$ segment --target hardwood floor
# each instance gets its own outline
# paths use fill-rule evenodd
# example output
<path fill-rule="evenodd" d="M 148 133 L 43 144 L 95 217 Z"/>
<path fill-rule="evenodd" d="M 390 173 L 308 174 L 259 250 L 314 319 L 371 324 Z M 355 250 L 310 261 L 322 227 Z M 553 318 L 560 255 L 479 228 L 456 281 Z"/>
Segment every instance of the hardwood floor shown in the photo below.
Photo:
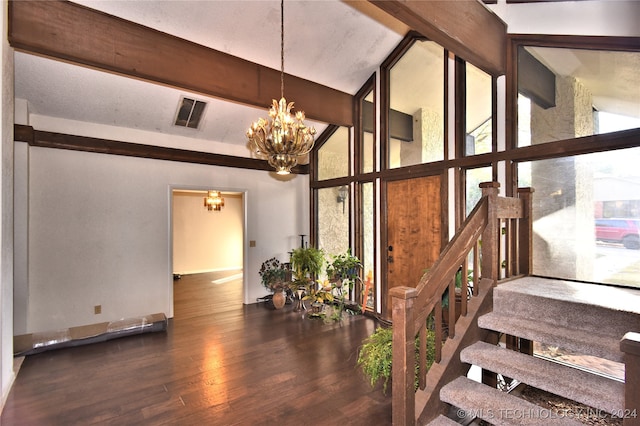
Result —
<path fill-rule="evenodd" d="M 213 281 L 218 278 L 208 274 L 182 276 L 174 285 L 175 313 L 166 332 L 138 335 L 80 347 L 56 350 L 30 356 L 25 359 L 0 418 L 2 426 L 21 425 L 257 425 L 391 425 L 391 397 L 383 395 L 380 387 L 372 389 L 356 366 L 357 349 L 361 340 L 374 331 L 375 321 L 363 316 L 349 316 L 341 323 L 326 323 L 292 311 L 291 305 L 276 311 L 264 303 L 245 305 L 241 304 L 241 285 L 236 281 Z"/>

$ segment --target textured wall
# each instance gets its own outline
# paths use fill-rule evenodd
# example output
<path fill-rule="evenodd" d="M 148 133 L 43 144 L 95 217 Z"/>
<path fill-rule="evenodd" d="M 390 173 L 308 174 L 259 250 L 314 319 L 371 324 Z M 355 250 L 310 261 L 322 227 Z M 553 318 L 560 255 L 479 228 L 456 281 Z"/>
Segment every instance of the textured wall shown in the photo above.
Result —
<path fill-rule="evenodd" d="M 568 157 L 556 159 L 532 162 L 532 185 L 536 192 L 534 198 L 534 211 L 536 239 L 534 246 L 534 272 L 538 274 L 569 278 L 587 279 L 591 278 L 594 255 L 594 225 L 593 174 L 589 168 L 582 165 L 580 157 Z M 531 114 L 531 142 L 535 144 L 578 137 L 593 134 L 594 128 L 591 95 L 578 81 L 570 77 L 556 77 L 556 106 L 545 110 L 532 103 Z"/>

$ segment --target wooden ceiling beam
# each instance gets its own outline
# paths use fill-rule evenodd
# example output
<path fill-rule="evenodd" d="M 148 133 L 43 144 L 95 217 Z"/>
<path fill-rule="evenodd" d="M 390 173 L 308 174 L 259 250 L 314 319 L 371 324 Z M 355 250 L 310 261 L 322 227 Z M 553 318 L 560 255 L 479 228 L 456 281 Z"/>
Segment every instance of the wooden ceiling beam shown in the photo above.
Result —
<path fill-rule="evenodd" d="M 152 159 L 237 168 L 268 171 L 273 173 L 273 167 L 269 165 L 267 161 L 253 158 L 240 157 L 220 154 L 141 144 L 58 133 L 34 130 L 31 126 L 15 125 L 14 126 L 14 141 L 26 142 L 31 146 L 38 147 L 69 150 Z M 292 170 L 292 174 L 309 174 L 309 164 L 296 165 Z"/>
<path fill-rule="evenodd" d="M 67 1 L 13 1 L 9 1 L 9 43 L 16 49 L 91 67 L 106 71 L 266 109 L 280 93 L 280 71 L 276 70 L 98 11 Z M 349 126 L 353 124 L 352 95 L 295 76 L 285 75 L 286 97 L 296 101 L 295 110 L 303 110 L 309 119 L 333 124 Z"/>
<path fill-rule="evenodd" d="M 396 18 L 417 32 L 441 45 L 466 61 L 494 76 L 503 75 L 506 71 L 506 59 L 507 31 L 506 24 L 478 0 L 428 0 L 368 0 L 373 4 Z"/>

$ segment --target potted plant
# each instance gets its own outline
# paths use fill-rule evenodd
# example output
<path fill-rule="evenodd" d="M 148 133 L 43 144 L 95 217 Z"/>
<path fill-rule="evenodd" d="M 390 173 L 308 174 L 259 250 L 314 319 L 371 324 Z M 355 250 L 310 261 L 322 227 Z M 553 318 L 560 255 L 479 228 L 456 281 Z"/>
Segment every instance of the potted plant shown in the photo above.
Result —
<path fill-rule="evenodd" d="M 333 284 L 337 290 L 337 308 L 334 313 L 334 319 L 338 320 L 342 318 L 342 313 L 345 307 L 345 295 L 342 289 L 345 284 L 351 291 L 357 280 L 360 280 L 360 271 L 362 268 L 362 264 L 359 258 L 351 254 L 350 247 L 346 252 L 336 255 L 331 256 L 332 260 L 327 266 L 326 271 L 328 280 Z"/>
<path fill-rule="evenodd" d="M 307 293 L 302 300 L 311 300 L 312 314 L 317 316 L 321 314 L 323 309 L 326 302 L 332 302 L 334 299 L 333 293 L 333 289 L 331 286 L 327 287 L 323 287 L 319 282 L 318 286 L 312 285 L 309 289 Z"/>
<path fill-rule="evenodd" d="M 294 279 L 298 285 L 307 285 L 321 272 L 324 265 L 324 253 L 322 249 L 318 249 L 314 247 L 299 247 L 301 248 L 294 249 L 291 254 L 291 265 L 294 275 Z"/>
<path fill-rule="evenodd" d="M 351 289 L 353 284 L 359 277 L 360 269 L 362 268 L 362 264 L 358 257 L 351 255 L 351 249 L 349 248 L 346 252 L 336 255 L 332 255 L 332 262 L 327 266 L 326 271 L 328 279 L 332 282 L 334 282 L 337 287 L 340 287 L 346 280 Z"/>
<path fill-rule="evenodd" d="M 290 262 L 294 277 L 294 279 L 291 285 L 292 289 L 297 296 L 297 303 L 293 310 L 301 310 L 305 309 L 302 294 L 310 289 L 310 285 L 320 272 L 321 272 L 325 262 L 323 250 L 313 247 L 301 247 L 291 251 L 291 258 Z"/>
<path fill-rule="evenodd" d="M 378 327 L 375 332 L 364 340 L 358 354 L 357 364 L 368 379 L 372 387 L 375 387 L 378 382 L 382 381 L 383 394 L 386 392 L 392 373 L 392 349 L 393 331 L 392 327 Z M 435 334 L 432 329 L 427 328 L 427 369 L 433 364 L 435 357 Z M 415 337 L 416 353 L 415 380 L 414 389 L 418 389 L 418 369 L 419 351 L 418 353 L 419 338 Z"/>
<path fill-rule="evenodd" d="M 285 291 L 287 286 L 286 283 L 286 279 L 287 271 L 284 264 L 281 263 L 277 258 L 273 257 L 263 262 L 259 271 L 259 273 L 263 286 L 273 292 L 272 301 L 275 308 L 279 309 L 283 307 L 286 301 Z"/>

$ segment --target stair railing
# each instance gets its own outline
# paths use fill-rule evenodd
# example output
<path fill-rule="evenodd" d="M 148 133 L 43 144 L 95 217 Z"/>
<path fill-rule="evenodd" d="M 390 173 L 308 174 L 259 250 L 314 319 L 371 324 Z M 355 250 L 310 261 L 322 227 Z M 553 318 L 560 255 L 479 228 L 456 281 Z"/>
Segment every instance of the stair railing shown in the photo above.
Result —
<path fill-rule="evenodd" d="M 456 275 L 461 274 L 459 315 L 466 315 L 468 298 L 478 296 L 479 280 L 490 280 L 493 286 L 500 279 L 509 276 L 528 274 L 531 269 L 531 188 L 520 189 L 518 198 L 498 197 L 499 183 L 494 182 L 481 183 L 482 197 L 451 241 L 446 245 L 437 261 L 422 277 L 416 287 L 396 287 L 391 289 L 393 333 L 392 384 L 392 416 L 394 425 L 414 425 L 416 420 L 415 399 L 416 368 L 419 388 L 424 390 L 426 385 L 428 341 L 428 317 L 433 316 L 434 330 L 435 362 L 440 362 L 444 337 L 442 314 L 442 301 L 445 294 L 449 294 L 448 337 L 455 337 L 457 314 L 455 306 Z M 416 367 L 416 336 L 418 336 L 418 362 Z M 471 266 L 473 279 L 469 283 L 469 262 Z"/>

